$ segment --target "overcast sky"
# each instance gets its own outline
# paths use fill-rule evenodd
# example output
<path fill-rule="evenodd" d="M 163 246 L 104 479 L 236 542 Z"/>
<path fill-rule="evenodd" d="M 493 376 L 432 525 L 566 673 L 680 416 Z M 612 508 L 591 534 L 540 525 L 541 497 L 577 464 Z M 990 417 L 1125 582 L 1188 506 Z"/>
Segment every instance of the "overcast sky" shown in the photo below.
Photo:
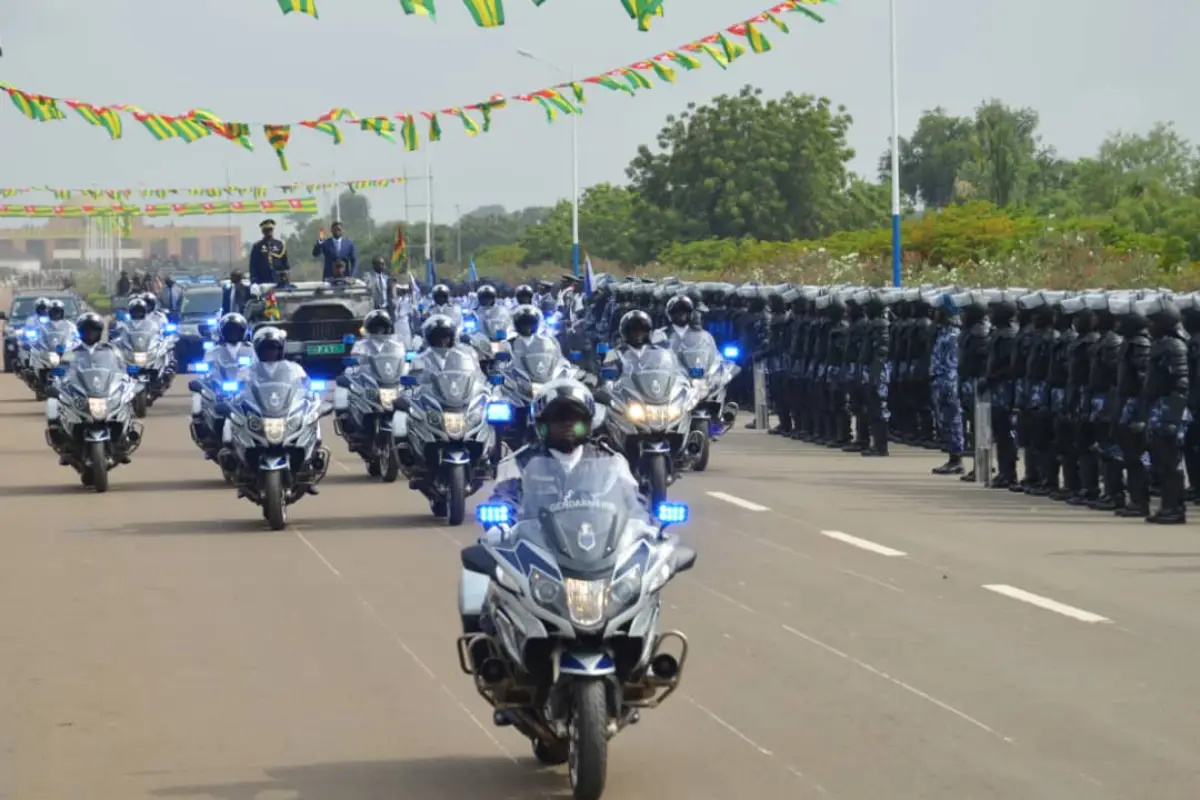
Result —
<path fill-rule="evenodd" d="M 520 94 L 560 82 L 550 67 L 516 55 L 520 47 L 585 76 L 643 59 L 752 16 L 769 4 L 764 0 L 666 0 L 667 15 L 641 34 L 616 0 L 550 0 L 537 9 L 527 0 L 507 0 L 507 26 L 480 30 L 458 0 L 439 0 L 440 21 L 404 16 L 397 0 L 317 0 L 322 19 L 280 14 L 276 0 L 37 0 L 0 2 L 0 79 L 28 91 L 104 104 L 124 103 L 167 114 L 208 107 L 227 121 L 294 122 L 342 105 L 368 117 L 470 104 L 495 93 Z M 1195 101 L 1195 31 L 1200 28 L 1200 5 L 1174 0 L 1148 5 L 1106 0 L 1012 0 L 1003 4 L 950 0 L 899 0 L 901 134 L 907 136 L 922 110 L 940 105 L 963 115 L 987 97 L 1040 111 L 1043 137 L 1068 157 L 1088 154 L 1113 130 L 1145 131 L 1157 120 L 1174 120 L 1184 135 L 1200 141 L 1200 106 Z M 829 96 L 853 113 L 854 169 L 871 175 L 890 134 L 888 12 L 886 0 L 846 0 L 824 8 L 824 26 L 791 13 L 789 36 L 763 27 L 776 49 L 765 55 L 748 54 L 725 72 L 711 64 L 632 98 L 592 86 L 580 128 L 580 182 L 620 181 L 637 145 L 652 141 L 666 115 L 751 82 L 774 96 L 789 90 Z M 351 129 L 339 148 L 326 135 L 294 127 L 288 154 L 293 169 L 284 174 L 258 129 L 254 154 L 215 137 L 195 143 L 157 142 L 130 118 L 118 143 L 74 115 L 54 124 L 29 122 L 6 102 L 0 109 L 0 184 L 115 187 L 223 185 L 258 185 L 294 180 L 358 179 L 423 173 L 425 155 Z M 452 117 L 443 119 L 444 140 L 432 146 L 435 220 L 443 222 L 480 205 L 498 203 L 511 209 L 552 202 L 570 193 L 570 122 L 565 116 L 549 126 L 540 107 L 515 104 L 495 114 L 492 133 L 469 139 Z M 403 216 L 403 190 L 370 191 L 377 220 Z M 410 186 L 411 218 L 423 218 L 424 186 Z M 23 202 L 53 202 L 45 194 Z"/>

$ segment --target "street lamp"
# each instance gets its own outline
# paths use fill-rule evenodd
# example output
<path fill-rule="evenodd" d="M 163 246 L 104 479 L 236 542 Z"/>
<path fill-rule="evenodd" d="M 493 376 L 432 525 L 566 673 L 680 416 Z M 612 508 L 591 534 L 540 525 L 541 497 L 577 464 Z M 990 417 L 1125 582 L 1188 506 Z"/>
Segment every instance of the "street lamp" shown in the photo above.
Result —
<path fill-rule="evenodd" d="M 579 169 L 578 146 L 578 114 L 574 112 L 571 116 L 572 152 L 572 264 L 575 277 L 579 277 L 581 266 L 581 252 L 579 230 Z M 517 49 L 517 54 L 521 56 L 544 64 L 561 74 L 569 76 L 570 82 L 575 83 L 575 67 L 573 62 L 571 69 L 567 70 L 525 49 Z"/>
<path fill-rule="evenodd" d="M 892 118 L 891 176 L 892 232 L 892 277 L 894 286 L 899 287 L 902 283 L 902 256 L 900 190 L 900 153 L 898 73 L 896 0 L 890 0 L 890 5 L 891 89 Z"/>

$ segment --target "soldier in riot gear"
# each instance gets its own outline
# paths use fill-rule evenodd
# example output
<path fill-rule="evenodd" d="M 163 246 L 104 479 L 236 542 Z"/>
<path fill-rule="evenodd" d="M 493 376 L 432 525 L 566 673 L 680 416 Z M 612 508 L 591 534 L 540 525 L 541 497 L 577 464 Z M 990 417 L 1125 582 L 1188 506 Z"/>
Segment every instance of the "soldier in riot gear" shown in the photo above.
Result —
<path fill-rule="evenodd" d="M 989 341 L 985 382 L 990 394 L 991 404 L 991 433 L 996 453 L 997 477 L 992 484 L 992 488 L 1009 488 L 1017 483 L 1017 448 L 1012 421 L 1015 404 L 1016 376 L 1013 371 L 1018 326 L 1016 318 L 1017 308 L 1012 292 L 1004 291 L 989 299 L 989 310 L 992 326 Z"/>
<path fill-rule="evenodd" d="M 865 456 L 889 456 L 889 422 L 890 418 L 889 395 L 891 383 L 892 364 L 889 358 L 891 340 L 888 308 L 895 296 L 890 293 L 869 289 L 860 300 L 869 321 L 860 360 L 863 365 L 862 382 L 870 445 L 860 453 Z"/>
<path fill-rule="evenodd" d="M 1141 404 L 1143 388 L 1146 380 L 1151 342 L 1148 320 L 1137 311 L 1136 302 L 1132 296 L 1110 298 L 1110 309 L 1117 318 L 1117 331 L 1122 337 L 1117 356 L 1117 371 L 1115 395 L 1115 422 L 1110 435 L 1115 447 L 1112 457 L 1124 471 L 1123 497 L 1114 497 L 1114 513 L 1122 517 L 1146 517 L 1150 516 L 1148 477 L 1143 459 L 1146 454 L 1147 444 L 1145 425 L 1141 422 L 1147 415 Z M 1114 484 L 1108 491 L 1115 492 L 1118 487 Z"/>
<path fill-rule="evenodd" d="M 961 404 L 964 414 L 964 427 L 967 432 L 965 445 L 968 450 L 973 448 L 974 434 L 974 416 L 975 400 L 979 381 L 986 379 L 989 350 L 990 322 L 987 316 L 987 305 L 985 296 L 979 292 L 965 292 L 953 296 L 952 301 L 960 310 L 964 331 L 959 340 L 958 371 Z M 960 478 L 965 481 L 975 481 L 975 470 L 973 468 Z"/>
<path fill-rule="evenodd" d="M 851 440 L 851 417 L 844 371 L 849 345 L 850 324 L 846 318 L 846 305 L 840 293 L 831 293 L 819 299 L 824 301 L 824 307 L 819 309 L 822 315 L 822 322 L 818 331 L 821 338 L 818 343 L 822 373 L 818 386 L 823 417 L 822 424 L 818 427 L 819 437 L 815 442 L 831 448 L 844 448 Z"/>
<path fill-rule="evenodd" d="M 890 425 L 890 436 L 905 444 L 912 444 L 915 439 L 915 425 L 911 400 L 910 367 L 908 356 L 912 323 L 912 305 L 909 291 L 897 292 L 889 308 L 892 314 L 889 336 L 889 358 L 892 368 L 889 402 L 891 414 Z M 910 290 L 918 294 L 919 290 Z"/>
<path fill-rule="evenodd" d="M 931 299 L 936 301 L 937 307 L 936 315 L 937 325 L 930 354 L 930 380 L 932 396 L 942 448 L 948 455 L 946 463 L 932 470 L 933 474 L 947 475 L 952 474 L 962 475 L 964 471 L 962 457 L 965 449 L 962 407 L 959 386 L 960 321 L 958 308 L 949 293 L 937 293 Z"/>
<path fill-rule="evenodd" d="M 870 322 L 866 315 L 864 306 L 859 300 L 860 292 L 857 290 L 850 293 L 846 299 L 849 321 L 844 363 L 840 372 L 847 388 L 848 404 L 854 423 L 854 438 L 840 449 L 846 452 L 862 452 L 868 448 L 870 442 L 868 420 L 863 383 L 863 372 L 866 366 L 863 362 L 862 358 Z"/>
<path fill-rule="evenodd" d="M 1189 399 L 1188 408 L 1194 420 L 1200 415 L 1200 296 L 1194 294 L 1176 298 L 1175 302 L 1181 311 L 1184 328 L 1188 335 Z M 1193 503 L 1200 499 L 1200 425 L 1189 425 L 1184 445 L 1184 456 L 1187 479 L 1190 486 L 1188 497 Z"/>
<path fill-rule="evenodd" d="M 1017 297 L 1017 322 L 1018 328 L 1010 371 L 1014 378 L 1014 413 L 1017 421 L 1014 428 L 1017 447 L 1021 449 L 1023 457 L 1024 474 L 1020 481 L 1009 487 L 1011 491 L 1024 491 L 1040 483 L 1038 472 L 1040 462 L 1034 457 L 1031 439 L 1031 428 L 1033 416 L 1031 401 L 1031 389 L 1028 374 L 1029 361 L 1037 333 L 1034 308 L 1031 304 L 1044 305 L 1040 291 Z"/>
<path fill-rule="evenodd" d="M 1030 312 L 1033 330 L 1024 367 L 1026 393 L 1024 407 L 1020 412 L 1024 420 L 1026 477 L 1025 491 L 1035 496 L 1047 496 L 1057 488 L 1057 457 L 1054 447 L 1054 414 L 1052 410 L 1050 378 L 1054 350 L 1059 333 L 1054 326 L 1056 310 L 1061 302 L 1061 293 L 1042 291 L 1022 297 L 1019 303 Z"/>
<path fill-rule="evenodd" d="M 768 432 L 778 435 L 789 435 L 793 427 L 791 414 L 792 410 L 788 394 L 787 377 L 791 362 L 787 357 L 792 318 L 789 302 L 799 293 L 793 287 L 777 288 L 768 294 L 767 344 L 765 354 L 768 377 L 769 401 L 774 412 L 779 418 L 779 424 Z"/>
<path fill-rule="evenodd" d="M 1161 503 L 1158 511 L 1146 518 L 1147 522 L 1162 524 L 1181 524 L 1186 522 L 1185 483 L 1183 468 L 1183 446 L 1191 418 L 1188 403 L 1190 393 L 1187 336 L 1182 327 L 1182 314 L 1172 300 L 1161 295 L 1137 302 L 1136 310 L 1150 321 L 1152 338 L 1147 375 L 1142 398 L 1145 429 L 1148 434 L 1151 463 L 1161 486 Z"/>
<path fill-rule="evenodd" d="M 1074 456 L 1074 428 L 1068 404 L 1070 392 L 1071 370 L 1071 357 L 1079 334 L 1074 325 L 1075 317 L 1085 310 L 1082 298 L 1072 297 L 1063 301 L 1056 315 L 1054 325 L 1058 335 L 1053 349 L 1048 381 L 1050 393 L 1050 405 L 1054 428 L 1054 463 L 1047 481 L 1059 485 L 1048 494 L 1054 500 L 1066 500 L 1079 492 L 1080 486 L 1078 464 Z"/>
<path fill-rule="evenodd" d="M 1090 365 L 1088 384 L 1091 418 L 1095 431 L 1095 453 L 1099 464 L 1103 487 L 1100 497 L 1088 504 L 1096 510 L 1115 511 L 1125 498 L 1123 466 L 1119 458 L 1114 437 L 1114 427 L 1120 417 L 1117 401 L 1117 376 L 1122 338 L 1116 330 L 1116 316 L 1112 310 L 1112 299 L 1107 297 L 1105 308 L 1096 308 L 1097 332 L 1099 337 L 1089 353 Z"/>
<path fill-rule="evenodd" d="M 936 329 L 932 318 L 934 310 L 923 290 L 917 290 L 912 298 L 912 321 L 909 333 L 907 354 L 908 364 L 908 391 L 915 438 L 914 443 L 927 449 L 939 449 L 934 424 L 931 376 L 931 359 Z"/>
<path fill-rule="evenodd" d="M 1066 501 L 1073 505 L 1085 505 L 1099 497 L 1098 459 L 1092 447 L 1095 442 L 1095 426 L 1091 418 L 1091 406 L 1088 391 L 1091 363 L 1091 351 L 1101 337 L 1096 328 L 1096 311 L 1102 306 L 1107 311 L 1107 299 L 1101 295 L 1086 295 L 1078 299 L 1081 305 L 1074 315 L 1073 326 L 1079 335 L 1071 344 L 1068 351 L 1068 376 L 1065 413 L 1071 425 L 1071 462 L 1078 468 L 1078 490 Z"/>

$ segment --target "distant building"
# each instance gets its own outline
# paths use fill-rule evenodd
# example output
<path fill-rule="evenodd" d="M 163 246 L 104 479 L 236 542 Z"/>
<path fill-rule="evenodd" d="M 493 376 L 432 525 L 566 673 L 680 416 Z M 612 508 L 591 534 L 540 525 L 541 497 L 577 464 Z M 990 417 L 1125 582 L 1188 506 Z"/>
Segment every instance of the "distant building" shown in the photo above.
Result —
<path fill-rule="evenodd" d="M 27 273 L 33 273 L 40 270 L 41 264 L 39 260 L 30 256 L 23 251 L 18 249 L 8 242 L 0 241 L 0 272 Z"/>
<path fill-rule="evenodd" d="M 125 261 L 178 259 L 181 265 L 240 263 L 244 260 L 241 229 L 237 226 L 150 226 L 141 218 L 134 218 L 131 225 L 130 235 L 121 239 L 121 258 Z M 86 254 L 88 222 L 86 218 L 52 218 L 44 224 L 15 228 L 0 228 L 0 251 L 6 254 L 3 259 L 18 258 L 25 262 L 32 260 L 47 268 L 56 267 L 73 268 L 83 266 L 84 260 L 95 261 L 95 254 Z"/>

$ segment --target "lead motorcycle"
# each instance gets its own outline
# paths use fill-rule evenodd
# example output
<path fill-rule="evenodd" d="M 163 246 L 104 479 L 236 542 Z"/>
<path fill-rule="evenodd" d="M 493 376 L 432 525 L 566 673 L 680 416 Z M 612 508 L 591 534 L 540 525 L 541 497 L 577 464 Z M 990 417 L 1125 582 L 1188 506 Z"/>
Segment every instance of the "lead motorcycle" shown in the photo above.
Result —
<path fill-rule="evenodd" d="M 133 410 L 136 417 L 144 418 L 149 407 L 169 389 L 174 373 L 173 366 L 173 343 L 164 333 L 163 327 L 155 320 L 149 318 L 140 320 L 130 320 L 121 327 L 119 337 L 112 344 L 117 347 L 128 366 L 129 373 L 144 389 L 133 398 Z"/>
<path fill-rule="evenodd" d="M 611 412 L 606 415 L 602 438 L 628 459 L 631 470 L 655 507 L 666 500 L 668 487 L 678 478 L 680 469 L 690 464 L 689 450 L 702 440 L 703 434 L 691 429 L 691 413 L 696 404 L 696 392 L 674 353 L 667 348 L 648 346 L 639 350 L 628 350 L 619 355 L 621 367 L 607 366 L 601 369 L 601 378 L 608 383 L 593 392 L 596 402 L 605 405 Z"/>
<path fill-rule="evenodd" d="M 737 419 L 738 405 L 727 400 L 727 390 L 730 383 L 740 371 L 740 367 L 723 356 L 711 335 L 704 330 L 688 328 L 681 336 L 672 337 L 672 347 L 691 381 L 697 401 L 692 411 L 691 431 L 686 450 L 690 468 L 698 472 L 705 471 L 710 458 L 711 444 L 727 433 Z"/>
<path fill-rule="evenodd" d="M 337 377 L 334 401 L 334 431 L 345 440 L 349 450 L 362 458 L 370 475 L 390 484 L 398 478 L 400 462 L 393 434 L 393 405 L 400 393 L 400 382 L 406 371 L 406 349 L 394 336 L 374 335 L 360 341 L 348 361 L 353 363 L 345 373 Z"/>
<path fill-rule="evenodd" d="M 55 381 L 53 371 L 61 365 L 65 356 L 78 342 L 78 335 L 74 322 L 63 319 L 50 319 L 38 325 L 36 338 L 30 339 L 26 365 L 26 369 L 21 373 L 28 387 L 34 391 L 37 400 L 47 399 L 46 389 Z"/>
<path fill-rule="evenodd" d="M 412 392 L 395 399 L 392 429 L 402 472 L 410 480 L 409 487 L 419 491 L 429 500 L 434 516 L 445 517 L 451 526 L 461 525 L 465 518 L 465 503 L 494 473 L 493 457 L 496 434 L 489 420 L 489 404 L 492 398 L 491 388 L 472 351 L 462 345 L 448 349 L 443 356 L 430 348 L 413 363 L 419 367 L 418 374 L 405 375 L 401 383 Z"/>
<path fill-rule="evenodd" d="M 47 405 L 47 422 L 46 441 L 65 464 L 77 470 L 83 485 L 101 493 L 108 491 L 110 471 L 129 462 L 142 441 L 142 425 L 131 418 L 131 402 L 143 389 L 127 375 L 126 366 L 117 353 L 110 348 L 99 348 L 91 352 L 78 350 L 71 354 L 70 368 L 59 366 L 53 369 L 57 382 L 46 387 Z"/>
<path fill-rule="evenodd" d="M 511 725 L 531 740 L 535 757 L 547 765 L 567 764 L 575 800 L 599 800 L 606 784 L 608 741 L 626 726 L 639 720 L 641 710 L 655 708 L 678 688 L 688 654 L 687 638 L 679 631 L 659 632 L 660 592 L 671 579 L 694 566 L 696 553 L 652 520 L 612 459 L 585 459 L 567 474 L 552 456 L 532 458 L 523 471 L 524 495 L 515 525 L 501 537 L 487 536 L 461 553 L 463 571 L 459 602 L 465 633 L 458 641 L 459 666 L 472 678 L 479 693 L 495 710 L 496 724 Z M 510 507 L 483 505 L 478 516 L 488 526 L 508 519 Z M 686 521 L 686 506 L 661 506 L 660 513 L 675 521 Z M 680 652 L 676 657 L 663 646 L 673 639 Z"/>
<path fill-rule="evenodd" d="M 192 397 L 190 432 L 194 442 L 204 454 L 206 459 L 215 461 L 223 443 L 223 434 L 226 418 L 217 411 L 220 404 L 229 402 L 241 391 L 247 370 L 255 361 L 253 348 L 247 344 L 240 344 L 234 350 L 222 344 L 213 349 L 204 361 L 189 365 L 188 372 L 202 376 L 190 381 L 188 387 Z"/>
<path fill-rule="evenodd" d="M 320 441 L 319 420 L 333 411 L 324 405 L 319 394 L 326 387 L 323 381 L 311 380 L 297 381 L 288 362 L 260 362 L 251 368 L 244 385 L 231 401 L 217 404 L 216 412 L 227 419 L 223 439 L 225 444 L 218 455 L 218 461 L 229 482 L 237 487 L 239 495 L 262 507 L 263 515 L 273 531 L 286 528 L 288 507 L 303 497 L 325 477 L 330 461 L 330 452 Z"/>

